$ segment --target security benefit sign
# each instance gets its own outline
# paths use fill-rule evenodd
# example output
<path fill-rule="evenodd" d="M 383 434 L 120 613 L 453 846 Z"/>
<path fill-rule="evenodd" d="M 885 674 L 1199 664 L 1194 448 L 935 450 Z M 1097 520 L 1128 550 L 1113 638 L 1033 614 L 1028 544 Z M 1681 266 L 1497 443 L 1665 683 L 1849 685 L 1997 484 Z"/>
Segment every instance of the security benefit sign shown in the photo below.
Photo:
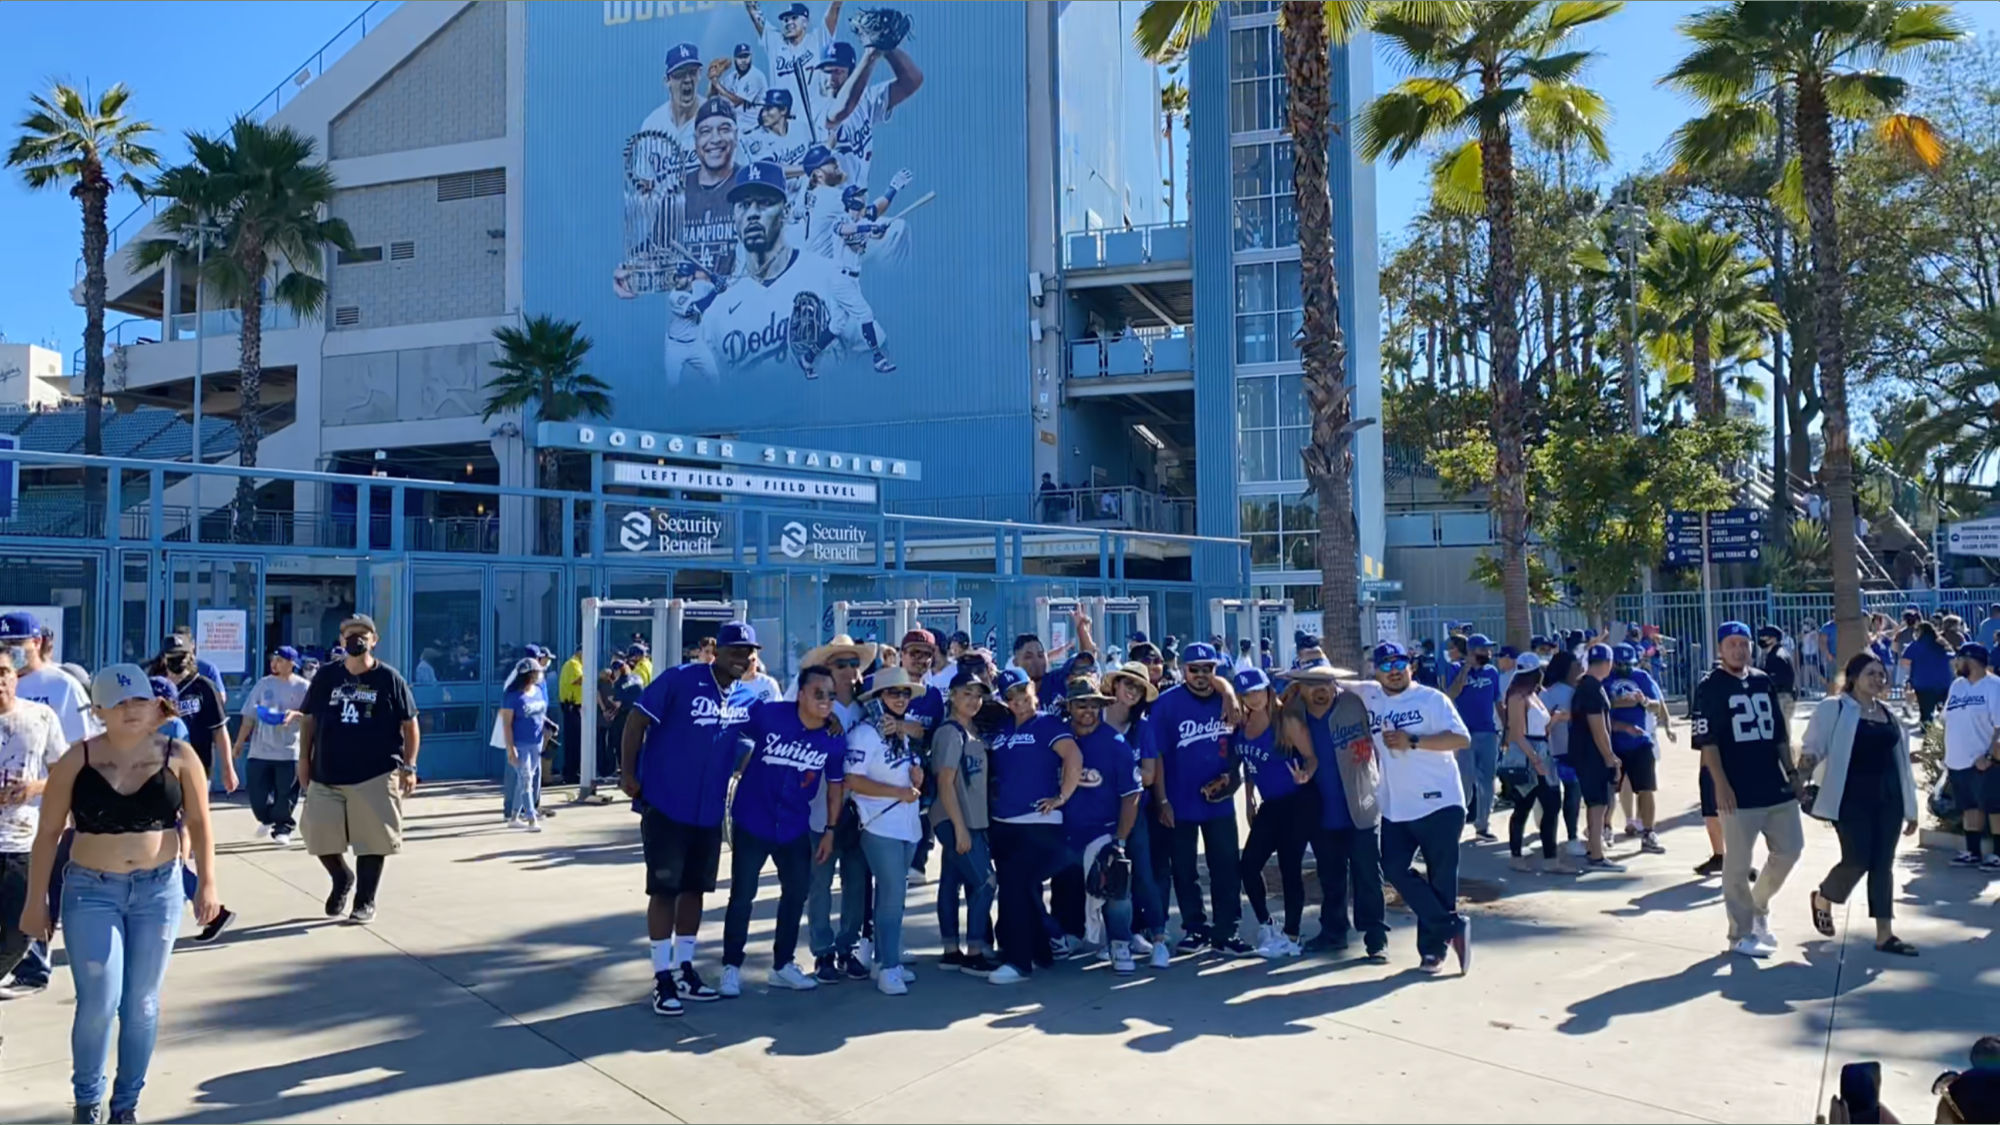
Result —
<path fill-rule="evenodd" d="M 878 525 L 868 521 L 834 518 L 821 518 L 802 514 L 794 516 L 773 515 L 766 518 L 766 545 L 763 560 L 768 563 L 812 565 L 876 566 L 880 537 Z"/>
<path fill-rule="evenodd" d="M 733 555 L 736 515 L 705 510 L 607 505 L 606 544 L 611 550 L 642 554 L 705 558 L 727 558 Z"/>

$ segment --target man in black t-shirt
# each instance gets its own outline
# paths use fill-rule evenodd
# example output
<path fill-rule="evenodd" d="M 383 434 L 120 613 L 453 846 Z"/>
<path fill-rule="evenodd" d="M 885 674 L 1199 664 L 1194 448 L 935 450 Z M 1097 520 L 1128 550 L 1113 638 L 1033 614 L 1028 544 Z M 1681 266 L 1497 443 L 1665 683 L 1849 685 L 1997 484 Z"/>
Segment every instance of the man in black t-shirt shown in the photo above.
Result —
<path fill-rule="evenodd" d="M 1769 905 L 1802 852 L 1804 843 L 1789 730 L 1769 676 L 1751 666 L 1751 635 L 1746 624 L 1726 621 L 1717 631 L 1718 665 L 1701 680 L 1691 702 L 1692 738 L 1713 783 L 1715 802 L 1722 821 L 1724 842 L 1722 878 L 1730 947 L 1736 953 L 1755 958 L 1766 958 L 1778 948 L 1767 924 Z M 1750 876 L 1753 845 L 1762 835 L 1770 852 L 1753 887 Z"/>
<path fill-rule="evenodd" d="M 220 688 L 200 671 L 192 650 L 170 648 L 160 658 L 153 674 L 165 674 L 175 685 L 178 712 L 189 733 L 188 741 L 206 770 L 213 774 L 219 759 L 224 792 L 233 793 L 239 786 Z"/>
<path fill-rule="evenodd" d="M 1613 653 L 1609 645 L 1595 644 L 1586 653 L 1586 674 L 1576 683 L 1570 707 L 1571 714 L 1568 761 L 1575 773 L 1586 810 L 1586 859 L 1583 871 L 1622 872 L 1625 868 L 1605 856 L 1608 815 L 1613 796 L 1618 790 L 1622 767 L 1612 745 L 1610 726 L 1610 703 L 1602 681 L 1612 673 Z"/>
<path fill-rule="evenodd" d="M 419 736 L 416 705 L 409 686 L 397 670 L 375 659 L 376 626 L 370 617 L 358 614 L 340 623 L 343 659 L 325 664 L 313 678 L 303 705 L 299 780 L 305 792 L 304 840 L 310 853 L 318 857 L 333 879 L 325 909 L 328 917 L 340 915 L 350 890 L 355 892 L 350 921 L 363 925 L 374 917 L 376 893 L 386 857 L 401 851 L 402 799 L 415 789 Z M 350 872 L 343 857 L 351 846 L 357 858 L 356 870 Z"/>
<path fill-rule="evenodd" d="M 1796 699 L 1795 671 L 1791 661 L 1780 649 L 1785 635 L 1776 625 L 1767 624 L 1759 628 L 1757 635 L 1757 647 L 1754 664 L 1770 678 L 1772 691 L 1776 695 L 1786 719 L 1791 719 Z"/>

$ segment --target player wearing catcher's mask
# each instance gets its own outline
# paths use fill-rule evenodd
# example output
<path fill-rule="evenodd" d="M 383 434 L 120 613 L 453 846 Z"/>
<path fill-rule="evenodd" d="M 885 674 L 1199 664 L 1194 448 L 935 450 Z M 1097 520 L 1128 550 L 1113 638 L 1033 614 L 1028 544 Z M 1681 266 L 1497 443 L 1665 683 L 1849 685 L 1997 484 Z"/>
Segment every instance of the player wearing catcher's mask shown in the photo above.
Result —
<path fill-rule="evenodd" d="M 840 276 L 830 260 L 791 246 L 787 236 L 785 171 L 774 162 L 761 162 L 742 168 L 729 195 L 740 245 L 738 275 L 702 317 L 703 337 L 719 362 L 732 373 L 776 374 L 796 362 L 809 379 L 816 377 L 816 363 L 843 328 L 826 297 L 836 289 Z"/>

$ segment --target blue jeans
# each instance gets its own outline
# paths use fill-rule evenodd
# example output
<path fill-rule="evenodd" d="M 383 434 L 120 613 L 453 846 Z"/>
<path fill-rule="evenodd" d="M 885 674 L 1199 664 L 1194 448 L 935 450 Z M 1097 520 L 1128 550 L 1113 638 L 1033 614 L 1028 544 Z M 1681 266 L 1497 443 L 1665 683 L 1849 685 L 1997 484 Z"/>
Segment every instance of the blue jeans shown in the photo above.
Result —
<path fill-rule="evenodd" d="M 514 819 L 517 815 L 533 820 L 541 802 L 542 767 L 539 754 L 530 754 L 523 749 L 519 768 L 510 762 L 506 770 L 503 809 L 507 819 Z"/>
<path fill-rule="evenodd" d="M 867 862 L 858 846 L 843 850 L 837 844 L 827 863 L 814 863 L 807 905 L 809 946 L 815 958 L 853 953 L 861 935 L 866 909 Z M 842 880 L 841 925 L 837 934 L 832 923 L 832 886 L 836 868 Z M 823 832 L 810 833 L 815 856 Z"/>
<path fill-rule="evenodd" d="M 731 885 L 724 926 L 724 965 L 740 967 L 744 964 L 748 932 L 761 874 L 767 859 L 775 861 L 780 887 L 773 946 L 773 970 L 793 964 L 801 916 L 808 896 L 815 839 L 810 833 L 780 844 L 735 825 L 731 847 Z"/>
<path fill-rule="evenodd" d="M 956 851 L 956 826 L 948 819 L 937 824 L 936 837 L 941 855 L 941 873 L 938 886 L 937 907 L 940 935 L 947 950 L 959 948 L 958 900 L 962 889 L 966 902 L 966 936 L 974 949 L 991 950 L 993 941 L 992 912 L 996 886 L 986 830 L 969 830 L 970 847 L 962 856 Z"/>
<path fill-rule="evenodd" d="M 1499 735 L 1493 731 L 1475 731 L 1470 733 L 1470 746 L 1456 751 L 1456 759 L 1467 804 L 1477 831 L 1482 834 L 1487 833 L 1494 799 L 1499 749 Z"/>
<path fill-rule="evenodd" d="M 274 832 L 292 833 L 296 830 L 295 813 L 300 794 L 296 761 L 252 758 L 247 759 L 245 781 L 252 810 L 258 821 L 271 827 Z"/>
<path fill-rule="evenodd" d="M 899 967 L 902 948 L 902 926 L 908 887 L 908 872 L 916 850 L 916 842 L 897 839 L 864 830 L 861 839 L 861 850 L 871 871 L 883 873 L 874 880 L 874 954 L 876 966 Z M 846 921 L 848 887 L 843 883 L 843 925 Z"/>
<path fill-rule="evenodd" d="M 88 1106 L 102 1104 L 114 1016 L 118 1020 L 117 1073 L 109 1101 L 112 1113 L 135 1109 L 154 1050 L 159 1011 L 159 993 L 180 923 L 183 904 L 180 863 L 171 861 L 153 869 L 119 875 L 71 865 L 64 880 L 62 925 L 78 1001 L 71 1037 L 74 1104 Z"/>
<path fill-rule="evenodd" d="M 1150 809 L 1142 807 L 1127 841 L 1126 848 L 1132 864 L 1132 897 L 1135 931 L 1149 935 L 1164 935 L 1167 923 L 1166 907 L 1162 897 L 1160 881 L 1156 877 L 1152 850 L 1150 822 L 1152 818 Z"/>
<path fill-rule="evenodd" d="M 1056 914 L 1064 932 L 1076 937 L 1085 937 L 1086 921 L 1086 870 L 1084 866 L 1084 846 L 1069 840 L 1066 845 L 1061 868 L 1051 880 L 1051 897 L 1054 901 Z M 1129 890 L 1124 898 L 1104 900 L 1103 910 L 1107 939 L 1114 942 L 1128 942 L 1132 936 L 1134 908 Z"/>
<path fill-rule="evenodd" d="M 53 969 L 48 943 L 37 940 L 30 943 L 25 955 L 15 968 L 13 979 L 16 984 L 47 986 Z M 48 894 L 51 925 L 60 925 L 62 918 L 62 891 L 65 871 L 68 866 L 74 834 L 72 829 L 65 829 L 60 838 L 54 859 Z"/>
<path fill-rule="evenodd" d="M 1458 932 L 1462 921 L 1456 909 L 1460 841 L 1465 821 L 1464 809 L 1450 806 L 1413 821 L 1383 821 L 1381 825 L 1382 871 L 1417 917 L 1417 944 L 1421 957 L 1443 957 L 1448 940 Z M 1419 850 L 1423 854 L 1426 872 L 1420 876 L 1410 865 Z"/>

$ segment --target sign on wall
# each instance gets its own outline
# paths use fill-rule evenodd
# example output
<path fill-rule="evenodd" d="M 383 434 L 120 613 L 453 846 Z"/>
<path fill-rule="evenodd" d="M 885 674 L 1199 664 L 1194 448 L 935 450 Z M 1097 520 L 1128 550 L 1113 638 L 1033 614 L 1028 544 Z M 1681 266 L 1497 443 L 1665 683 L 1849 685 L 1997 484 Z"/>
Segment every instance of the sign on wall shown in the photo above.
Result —
<path fill-rule="evenodd" d="M 877 561 L 878 525 L 866 521 L 820 518 L 802 515 L 794 517 L 772 516 L 766 520 L 769 538 L 764 558 L 767 562 L 830 565 L 875 566 Z"/>
<path fill-rule="evenodd" d="M 611 463 L 611 483 L 658 488 L 795 500 L 819 500 L 866 504 L 874 504 L 878 494 L 877 485 L 863 480 L 843 480 L 743 472 L 729 468 L 711 468 L 617 461 Z"/>
<path fill-rule="evenodd" d="M 1949 524 L 1946 551 L 1954 554 L 1978 556 L 2000 556 L 2000 519 L 1983 519 Z"/>
<path fill-rule="evenodd" d="M 195 616 L 195 642 L 197 654 L 213 664 L 219 673 L 241 675 L 247 673 L 249 640 L 246 611 L 239 609 L 197 609 Z"/>
<path fill-rule="evenodd" d="M 607 546 L 630 553 L 714 558 L 732 556 L 736 516 L 706 510 L 607 505 Z"/>

